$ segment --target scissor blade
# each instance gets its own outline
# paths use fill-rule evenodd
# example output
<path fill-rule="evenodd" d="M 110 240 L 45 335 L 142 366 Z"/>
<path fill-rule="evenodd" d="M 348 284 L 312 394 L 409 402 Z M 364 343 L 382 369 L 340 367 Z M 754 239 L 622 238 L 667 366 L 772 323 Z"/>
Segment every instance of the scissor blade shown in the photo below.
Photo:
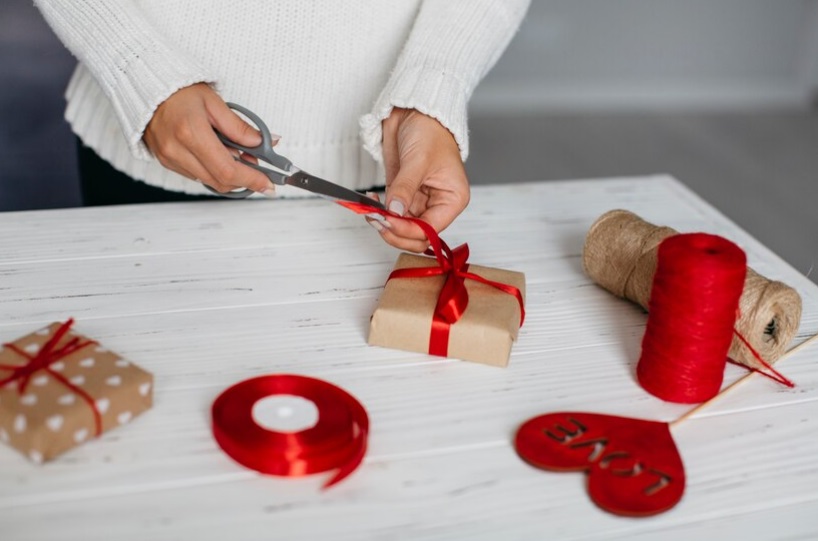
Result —
<path fill-rule="evenodd" d="M 365 195 L 312 175 L 303 171 L 298 171 L 285 178 L 285 183 L 331 199 L 346 202 L 365 204 L 386 211 L 386 207 L 380 202 Z"/>

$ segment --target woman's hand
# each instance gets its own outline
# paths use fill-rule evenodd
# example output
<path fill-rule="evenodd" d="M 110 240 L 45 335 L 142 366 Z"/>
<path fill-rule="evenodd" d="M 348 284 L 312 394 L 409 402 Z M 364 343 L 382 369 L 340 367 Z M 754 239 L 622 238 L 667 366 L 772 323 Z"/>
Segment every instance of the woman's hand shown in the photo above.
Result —
<path fill-rule="evenodd" d="M 469 201 L 469 185 L 457 143 L 451 133 L 436 120 L 415 110 L 395 108 L 389 117 L 383 121 L 383 153 L 386 176 L 386 205 L 392 211 L 400 215 L 408 215 L 424 219 L 438 232 L 444 230 L 465 208 Z M 386 242 L 398 248 L 421 253 L 428 247 L 428 242 L 422 230 L 416 225 L 404 220 L 388 217 L 386 223 L 368 219 L 381 234 Z"/>
<path fill-rule="evenodd" d="M 222 193 L 244 187 L 270 196 L 274 191 L 274 186 L 264 174 L 233 159 L 237 152 L 224 146 L 215 134 L 214 128 L 233 141 L 244 146 L 251 147 L 261 144 L 261 136 L 256 129 L 247 123 L 231 110 L 216 92 L 203 82 L 180 89 L 173 94 L 157 108 L 142 137 L 149 149 L 162 165 L 190 179 L 199 181 Z"/>

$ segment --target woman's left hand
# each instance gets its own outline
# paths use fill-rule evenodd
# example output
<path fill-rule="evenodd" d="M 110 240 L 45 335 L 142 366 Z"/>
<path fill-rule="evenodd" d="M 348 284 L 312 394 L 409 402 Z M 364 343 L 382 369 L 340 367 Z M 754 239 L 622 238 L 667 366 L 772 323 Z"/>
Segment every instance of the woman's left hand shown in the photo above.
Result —
<path fill-rule="evenodd" d="M 386 176 L 386 206 L 396 214 L 413 216 L 425 220 L 438 232 L 449 226 L 468 204 L 470 195 L 468 179 L 461 159 L 459 148 L 452 134 L 436 120 L 415 110 L 395 108 L 389 117 L 383 121 L 383 153 Z M 423 252 L 429 245 L 425 235 L 420 227 L 405 220 L 388 217 L 386 223 L 368 219 L 390 245 L 413 252 Z"/>

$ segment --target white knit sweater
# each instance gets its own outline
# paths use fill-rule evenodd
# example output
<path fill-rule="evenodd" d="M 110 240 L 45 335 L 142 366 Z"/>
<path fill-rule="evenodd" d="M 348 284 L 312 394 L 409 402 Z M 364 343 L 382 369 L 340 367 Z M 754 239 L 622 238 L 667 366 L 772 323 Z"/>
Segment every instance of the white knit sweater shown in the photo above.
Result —
<path fill-rule="evenodd" d="M 381 123 L 395 107 L 414 108 L 437 119 L 453 133 L 465 161 L 468 151 L 466 108 L 471 92 L 504 50 L 523 17 L 530 0 L 269 0 L 208 2 L 189 0 L 35 0 L 48 23 L 80 62 L 67 88 L 66 118 L 81 140 L 118 169 L 135 178 L 171 190 L 206 194 L 204 187 L 162 167 L 143 144 L 142 135 L 157 106 L 179 89 L 197 82 L 210 82 L 225 100 L 239 103 L 256 112 L 281 139 L 276 149 L 306 171 L 358 190 L 384 183 L 381 162 Z M 279 195 L 305 195 L 279 188 Z"/>

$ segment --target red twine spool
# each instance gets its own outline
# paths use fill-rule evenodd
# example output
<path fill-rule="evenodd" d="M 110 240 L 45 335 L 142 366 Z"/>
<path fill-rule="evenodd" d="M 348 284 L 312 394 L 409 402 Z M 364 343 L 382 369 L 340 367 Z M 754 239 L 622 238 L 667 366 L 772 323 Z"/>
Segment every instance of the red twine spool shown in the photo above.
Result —
<path fill-rule="evenodd" d="M 232 458 L 244 466 L 262 473 L 280 476 L 295 477 L 337 469 L 336 474 L 325 483 L 324 488 L 328 488 L 352 473 L 361 462 L 366 452 L 369 423 L 366 411 L 356 399 L 340 388 L 324 381 L 297 375 L 269 375 L 246 380 L 229 388 L 217 398 L 212 407 L 213 434 L 220 447 Z M 294 395 L 312 401 L 318 410 L 318 421 L 313 427 L 297 432 L 278 432 L 261 427 L 253 418 L 252 409 L 257 401 L 273 395 Z"/>
<path fill-rule="evenodd" d="M 642 352 L 637 369 L 639 383 L 650 393 L 664 400 L 683 403 L 697 403 L 711 398 L 719 392 L 738 313 L 739 299 L 742 293 L 746 274 L 746 256 L 739 247 L 722 237 L 702 233 L 674 235 L 661 242 L 658 251 L 658 261 L 649 304 L 649 316 L 642 344 Z"/>

